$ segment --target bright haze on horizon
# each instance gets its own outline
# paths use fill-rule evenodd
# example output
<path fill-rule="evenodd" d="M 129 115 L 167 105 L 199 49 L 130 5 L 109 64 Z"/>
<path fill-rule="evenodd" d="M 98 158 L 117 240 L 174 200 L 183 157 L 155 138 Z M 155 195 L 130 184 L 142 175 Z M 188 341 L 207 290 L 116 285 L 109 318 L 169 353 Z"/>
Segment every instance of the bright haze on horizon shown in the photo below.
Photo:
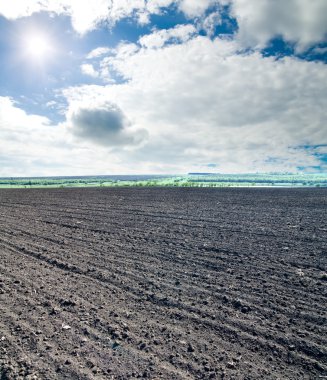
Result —
<path fill-rule="evenodd" d="M 210 172 L 234 173 L 257 172 L 327 172 L 327 0 L 271 0 L 257 1 L 235 0 L 148 0 L 132 1 L 110 0 L 38 0 L 0 1 L 0 177 L 70 175 Z"/>

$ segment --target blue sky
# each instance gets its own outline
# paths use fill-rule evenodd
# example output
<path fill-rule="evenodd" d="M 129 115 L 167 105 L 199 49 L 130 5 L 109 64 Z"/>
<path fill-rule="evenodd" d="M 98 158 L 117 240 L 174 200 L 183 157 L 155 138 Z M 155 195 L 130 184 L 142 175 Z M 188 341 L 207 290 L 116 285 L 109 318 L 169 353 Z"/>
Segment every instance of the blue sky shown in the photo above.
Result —
<path fill-rule="evenodd" d="M 241 0 L 93 0 L 91 5 L 87 0 L 25 0 L 0 1 L 0 176 L 80 175 L 101 174 L 185 173 L 193 171 L 234 173 L 255 172 L 326 172 L 327 164 L 326 92 L 327 74 L 327 2 L 323 0 L 291 0 L 287 1 L 265 0 L 258 3 Z"/>

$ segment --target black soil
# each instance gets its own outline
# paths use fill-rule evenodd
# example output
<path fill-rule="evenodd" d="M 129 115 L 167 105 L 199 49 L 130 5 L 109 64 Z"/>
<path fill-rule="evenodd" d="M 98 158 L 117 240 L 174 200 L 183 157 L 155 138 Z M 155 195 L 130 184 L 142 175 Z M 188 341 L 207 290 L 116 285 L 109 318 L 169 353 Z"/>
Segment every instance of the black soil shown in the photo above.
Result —
<path fill-rule="evenodd" d="M 96 189 L 0 190 L 0 379 L 152 379 L 327 379 L 326 257 L 327 251 L 327 189 L 162 189 L 146 188 L 124 189 L 100 188 Z"/>

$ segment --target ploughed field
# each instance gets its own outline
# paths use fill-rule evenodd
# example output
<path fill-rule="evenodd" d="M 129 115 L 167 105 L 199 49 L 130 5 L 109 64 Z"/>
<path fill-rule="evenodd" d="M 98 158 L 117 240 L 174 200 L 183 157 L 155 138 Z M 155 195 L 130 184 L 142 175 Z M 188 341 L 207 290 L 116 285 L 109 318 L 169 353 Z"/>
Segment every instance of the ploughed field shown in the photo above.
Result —
<path fill-rule="evenodd" d="M 327 234 L 326 215 L 327 189 L 290 189 L 95 188 L 91 189 L 0 190 L 0 379 L 120 379 L 318 379 L 327 378 L 326 268 Z"/>

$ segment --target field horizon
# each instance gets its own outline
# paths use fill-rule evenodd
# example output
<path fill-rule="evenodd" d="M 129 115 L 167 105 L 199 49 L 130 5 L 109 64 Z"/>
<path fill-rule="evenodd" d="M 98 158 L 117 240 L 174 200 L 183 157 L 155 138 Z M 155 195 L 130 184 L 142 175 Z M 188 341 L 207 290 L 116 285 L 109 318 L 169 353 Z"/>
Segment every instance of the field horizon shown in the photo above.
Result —
<path fill-rule="evenodd" d="M 95 187 L 99 186 L 104 187 L 148 186 L 155 187 L 272 187 L 327 187 L 327 173 L 253 173 L 235 174 L 213 173 L 189 173 L 185 175 L 177 174 L 166 174 L 102 175 L 72 176 L 7 177 L 0 177 L 0 188 L 38 188 L 55 187 Z"/>

